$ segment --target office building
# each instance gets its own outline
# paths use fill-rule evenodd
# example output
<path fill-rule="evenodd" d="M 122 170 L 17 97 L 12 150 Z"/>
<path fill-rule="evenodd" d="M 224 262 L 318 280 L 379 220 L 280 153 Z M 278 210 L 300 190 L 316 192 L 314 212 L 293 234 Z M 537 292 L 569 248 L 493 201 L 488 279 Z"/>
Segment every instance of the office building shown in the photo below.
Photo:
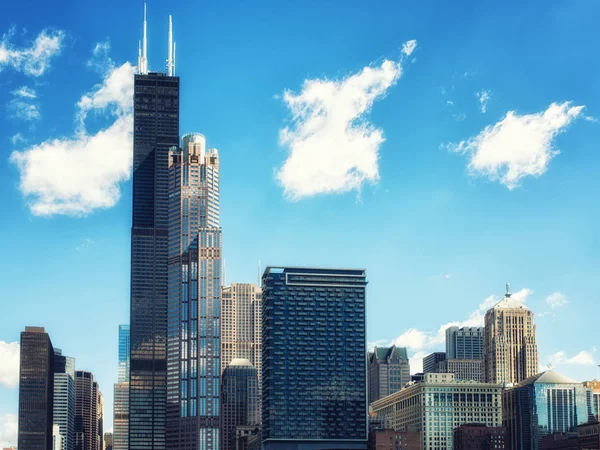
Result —
<path fill-rule="evenodd" d="M 233 359 L 223 372 L 222 377 L 221 397 L 222 401 L 221 429 L 223 434 L 221 450 L 239 450 L 236 442 L 238 438 L 238 429 L 246 429 L 251 430 L 256 428 L 260 422 L 258 406 L 258 376 L 257 369 L 246 359 Z"/>
<path fill-rule="evenodd" d="M 536 331 L 533 312 L 519 301 L 512 297 L 507 283 L 505 297 L 494 306 L 488 310 L 485 316 L 484 345 L 484 364 L 486 381 L 494 383 L 518 383 L 536 374 L 539 367 L 539 360 L 536 339 Z"/>
<path fill-rule="evenodd" d="M 75 450 L 75 358 L 64 356 L 61 349 L 55 348 L 54 363 L 54 383 L 53 406 L 53 424 L 59 426 L 59 433 L 62 439 L 62 446 L 63 450 Z"/>
<path fill-rule="evenodd" d="M 553 371 L 548 370 L 527 379 L 505 391 L 503 400 L 504 422 L 508 430 L 509 441 L 508 448 L 523 450 L 538 450 L 543 436 L 555 433 L 577 432 L 577 426 L 588 422 L 588 408 L 586 390 L 582 384 Z"/>
<path fill-rule="evenodd" d="M 375 347 L 373 352 L 369 352 L 368 357 L 368 391 L 369 395 L 368 400 L 371 403 L 377 400 L 393 393 L 399 390 L 407 383 L 411 381 L 410 374 L 410 366 L 406 348 L 402 347 L 396 347 L 395 345 L 391 347 Z"/>
<path fill-rule="evenodd" d="M 134 450 L 165 450 L 165 416 L 166 394 L 167 288 L 168 226 L 168 149 L 179 144 L 179 78 L 173 75 L 173 62 L 171 57 L 167 74 L 149 72 L 146 51 L 146 11 L 144 11 L 144 31 L 138 66 L 139 73 L 134 76 L 133 139 L 133 197 L 131 243 L 131 284 L 130 323 L 131 327 L 129 449 Z"/>
<path fill-rule="evenodd" d="M 457 427 L 454 431 L 454 450 L 500 450 L 504 449 L 508 450 L 507 443 L 507 432 L 506 428 L 502 426 L 498 427 L 487 426 L 486 424 L 465 424 Z"/>
<path fill-rule="evenodd" d="M 113 450 L 113 434 L 109 432 L 105 432 L 107 433 L 104 433 L 104 450 Z"/>
<path fill-rule="evenodd" d="M 98 383 L 94 381 L 94 387 L 93 387 L 96 399 L 96 450 L 104 450 L 104 401 L 102 393 L 100 391 Z"/>
<path fill-rule="evenodd" d="M 446 354 L 443 352 L 435 352 L 428 355 L 423 358 L 423 374 L 431 373 L 435 373 L 438 368 L 438 363 L 446 359 Z"/>
<path fill-rule="evenodd" d="M 447 360 L 440 361 L 436 364 L 434 372 L 443 373 L 451 373 L 455 375 L 455 379 L 459 380 L 484 382 L 483 359 L 477 359 L 473 360 L 467 359 L 445 359 Z"/>
<path fill-rule="evenodd" d="M 56 424 L 53 425 L 52 442 L 52 450 L 64 450 L 64 441 L 63 437 L 60 432 L 60 427 Z"/>
<path fill-rule="evenodd" d="M 129 420 L 129 388 L 130 366 L 130 325 L 119 325 L 118 338 L 118 365 L 117 382 L 114 386 L 113 411 L 113 426 L 112 445 L 115 450 L 128 450 Z"/>
<path fill-rule="evenodd" d="M 367 449 L 366 348 L 365 317 L 366 275 L 365 270 L 324 269 L 285 267 L 268 267 L 263 274 L 262 334 L 262 435 L 264 450 L 295 449 Z"/>
<path fill-rule="evenodd" d="M 184 135 L 181 149 L 172 147 L 168 161 L 169 187 L 168 304 L 167 445 L 168 449 L 215 450 L 219 448 L 220 406 L 219 402 L 221 369 L 220 360 L 220 347 L 221 233 L 219 226 L 219 157 L 216 149 L 207 150 L 204 136 L 195 133 Z"/>
<path fill-rule="evenodd" d="M 456 381 L 453 374 L 426 373 L 423 382 L 413 384 L 372 404 L 371 408 L 377 417 L 385 421 L 394 430 L 402 432 L 406 431 L 421 433 L 422 449 L 430 450 L 453 449 L 454 443 L 454 429 L 464 424 L 479 423 L 492 427 L 502 427 L 502 385 L 465 381 Z"/>
<path fill-rule="evenodd" d="M 50 450 L 53 445 L 53 403 L 54 381 L 54 350 L 49 336 L 42 327 L 26 327 L 20 338 L 19 408 L 18 450 Z"/>
<path fill-rule="evenodd" d="M 590 421 L 599 421 L 600 403 L 600 381 L 594 379 L 594 380 L 583 382 L 583 386 L 588 389 L 588 394 L 589 411 Z"/>
<path fill-rule="evenodd" d="M 446 329 L 446 359 L 467 359 L 472 360 L 479 359 L 483 359 L 483 327 L 458 327 L 454 326 Z"/>
<path fill-rule="evenodd" d="M 77 370 L 75 373 L 75 450 L 102 450 L 103 446 L 103 415 L 104 411 L 103 398 L 98 383 L 94 381 L 93 373 L 87 371 Z"/>

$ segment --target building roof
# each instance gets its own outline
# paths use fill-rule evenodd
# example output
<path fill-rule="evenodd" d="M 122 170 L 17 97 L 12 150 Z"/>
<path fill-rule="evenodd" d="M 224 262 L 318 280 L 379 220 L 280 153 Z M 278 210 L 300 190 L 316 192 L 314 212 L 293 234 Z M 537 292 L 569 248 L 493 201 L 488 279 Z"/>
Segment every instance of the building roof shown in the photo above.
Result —
<path fill-rule="evenodd" d="M 547 370 L 547 371 L 539 373 L 520 382 L 514 387 L 519 387 L 536 383 L 545 384 L 578 384 L 580 383 L 570 378 L 556 372 L 552 370 Z"/>
<path fill-rule="evenodd" d="M 229 366 L 247 366 L 254 367 L 248 359 L 240 358 L 234 358 L 229 364 Z"/>
<path fill-rule="evenodd" d="M 384 360 L 392 356 L 394 349 L 398 354 L 401 359 L 408 360 L 407 350 L 406 347 L 397 347 L 394 345 L 390 347 L 375 347 L 373 351 L 373 355 L 379 360 Z"/>
<path fill-rule="evenodd" d="M 492 309 L 518 309 L 529 310 L 529 308 L 523 304 L 523 303 L 516 299 L 511 297 L 511 294 L 507 294 L 504 298 L 494 305 Z"/>

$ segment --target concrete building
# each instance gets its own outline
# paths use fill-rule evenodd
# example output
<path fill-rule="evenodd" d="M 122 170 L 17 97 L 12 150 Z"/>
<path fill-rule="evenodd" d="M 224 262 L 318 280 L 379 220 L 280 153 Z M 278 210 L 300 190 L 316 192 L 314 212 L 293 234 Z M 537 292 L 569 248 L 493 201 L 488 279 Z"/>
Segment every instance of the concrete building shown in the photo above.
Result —
<path fill-rule="evenodd" d="M 455 375 L 455 379 L 459 380 L 484 382 L 483 359 L 477 359 L 473 360 L 465 359 L 447 359 L 437 363 L 435 372 L 442 373 L 451 373 Z"/>
<path fill-rule="evenodd" d="M 538 450 L 543 436 L 556 433 L 576 432 L 578 426 L 588 422 L 588 407 L 586 391 L 582 384 L 553 371 L 548 370 L 527 379 L 506 390 L 503 397 L 504 423 L 508 430 L 509 440 L 508 447 L 514 450 Z"/>
<path fill-rule="evenodd" d="M 62 438 L 62 446 L 63 450 L 75 450 L 75 359 L 70 357 L 64 356 L 61 349 L 55 348 L 54 363 L 54 383 L 53 406 L 53 424 L 59 426 L 59 432 Z"/>
<path fill-rule="evenodd" d="M 407 386 L 400 391 L 371 404 L 371 408 L 375 415 L 396 431 L 405 432 L 405 431 L 422 433 L 422 450 L 433 450 L 454 449 L 454 429 L 464 424 L 479 423 L 492 427 L 502 427 L 502 385 L 455 380 L 453 374 L 443 374 L 429 373 L 424 375 L 424 381 Z"/>
<path fill-rule="evenodd" d="M 483 359 L 483 327 L 464 327 L 460 328 L 455 326 L 446 329 L 446 359 L 472 360 Z"/>
<path fill-rule="evenodd" d="M 112 447 L 116 450 L 129 450 L 128 446 L 129 426 L 129 390 L 130 368 L 130 329 L 129 325 L 119 325 L 118 338 L 118 365 L 117 382 L 114 386 L 113 409 L 113 424 Z"/>
<path fill-rule="evenodd" d="M 367 403 L 365 301 L 367 280 L 365 270 L 328 269 L 285 267 L 268 267 L 263 274 L 262 334 L 262 435 L 264 450 L 308 450 L 325 449 L 364 450 L 367 446 Z"/>
<path fill-rule="evenodd" d="M 540 441 L 539 450 L 580 450 L 580 443 L 578 433 L 574 432 L 568 432 L 566 433 L 555 433 L 543 436 Z"/>
<path fill-rule="evenodd" d="M 600 381 L 593 379 L 595 380 L 587 381 L 583 382 L 583 386 L 588 389 L 588 401 L 590 409 L 590 421 L 597 421 L 600 419 L 599 415 L 600 411 Z"/>
<path fill-rule="evenodd" d="M 53 445 L 52 446 L 52 450 L 64 450 L 64 441 L 63 437 L 60 432 L 60 428 L 59 425 L 55 424 L 53 426 L 52 441 Z"/>
<path fill-rule="evenodd" d="M 443 352 L 435 352 L 426 356 L 423 360 L 423 373 L 427 374 L 428 373 L 436 373 L 438 368 L 438 364 L 446 359 L 446 354 Z"/>
<path fill-rule="evenodd" d="M 222 375 L 221 397 L 222 401 L 221 428 L 222 435 L 221 444 L 221 450 L 238 450 L 238 430 L 246 429 L 252 430 L 259 426 L 260 422 L 258 404 L 258 376 L 257 369 L 246 359 L 233 359 L 225 369 Z"/>
<path fill-rule="evenodd" d="M 398 391 L 407 383 L 411 381 L 409 360 L 407 354 L 407 349 L 403 347 L 396 347 L 395 345 L 391 347 L 375 347 L 373 352 L 369 352 L 368 357 L 368 378 L 369 394 L 368 401 L 371 403 L 379 399 Z"/>
<path fill-rule="evenodd" d="M 172 450 L 215 450 L 219 448 L 220 404 L 220 377 L 221 373 L 220 354 L 221 307 L 220 298 L 222 266 L 221 231 L 219 224 L 219 157 L 217 149 L 206 149 L 206 137 L 197 133 L 183 135 L 181 149 L 174 147 L 170 149 L 168 161 L 169 197 L 168 282 L 167 397 L 167 449 Z"/>
<path fill-rule="evenodd" d="M 488 426 L 484 424 L 465 424 L 457 427 L 454 431 L 454 450 L 497 450 L 508 449 L 507 444 L 507 430 L 504 426 L 496 427 Z"/>
<path fill-rule="evenodd" d="M 53 446 L 53 404 L 54 382 L 54 350 L 49 336 L 42 327 L 26 327 L 20 338 L 19 406 L 18 450 L 50 450 Z"/>

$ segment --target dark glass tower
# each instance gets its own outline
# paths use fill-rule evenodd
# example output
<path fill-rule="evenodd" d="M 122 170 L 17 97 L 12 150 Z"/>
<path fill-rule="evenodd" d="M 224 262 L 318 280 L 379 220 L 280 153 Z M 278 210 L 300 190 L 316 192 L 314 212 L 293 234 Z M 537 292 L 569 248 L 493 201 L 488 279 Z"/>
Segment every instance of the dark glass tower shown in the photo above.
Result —
<path fill-rule="evenodd" d="M 75 373 L 75 450 L 97 450 L 98 419 L 97 404 L 98 406 L 97 393 L 97 387 L 91 372 L 77 370 Z"/>
<path fill-rule="evenodd" d="M 179 144 L 179 78 L 159 73 L 135 74 L 134 87 L 134 123 L 133 144 L 134 148 L 133 201 L 131 252 L 131 320 L 130 376 L 129 449 L 134 450 L 165 449 L 166 361 L 167 310 L 168 172 L 168 149 Z"/>
<path fill-rule="evenodd" d="M 295 268 L 280 268 L 268 267 L 263 274 L 262 331 L 262 437 L 265 450 L 367 449 L 366 346 L 365 313 L 366 275 L 364 270 Z"/>
<path fill-rule="evenodd" d="M 54 350 L 48 334 L 40 327 L 26 327 L 25 331 L 21 333 L 20 358 L 18 448 L 24 450 L 51 450 L 52 446 L 54 365 Z"/>

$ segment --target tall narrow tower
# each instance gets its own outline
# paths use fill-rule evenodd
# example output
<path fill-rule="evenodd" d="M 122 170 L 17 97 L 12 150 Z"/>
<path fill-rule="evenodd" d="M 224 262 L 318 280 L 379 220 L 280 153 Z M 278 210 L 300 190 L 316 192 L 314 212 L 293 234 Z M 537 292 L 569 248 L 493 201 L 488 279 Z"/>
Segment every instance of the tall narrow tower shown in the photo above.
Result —
<path fill-rule="evenodd" d="M 221 277 L 221 229 L 219 225 L 219 157 L 216 149 L 206 150 L 205 137 L 197 133 L 183 136 L 181 149 L 173 148 L 170 153 L 169 164 L 169 204 L 168 307 L 167 446 L 168 450 L 219 450 L 220 432 L 220 326 L 221 308 L 220 299 Z"/>
<path fill-rule="evenodd" d="M 165 435 L 167 308 L 168 174 L 168 149 L 179 144 L 179 78 L 148 71 L 148 63 L 146 55 L 146 18 L 144 13 L 144 37 L 134 83 L 133 177 L 133 202 L 131 240 L 130 378 L 129 393 L 129 450 L 161 450 L 165 448 Z"/>
<path fill-rule="evenodd" d="M 536 331 L 533 312 L 512 296 L 507 282 L 506 294 L 503 299 L 487 311 L 485 318 L 484 339 L 484 361 L 486 381 L 490 383 L 518 383 L 534 375 L 539 372 L 539 360 L 536 339 Z"/>

